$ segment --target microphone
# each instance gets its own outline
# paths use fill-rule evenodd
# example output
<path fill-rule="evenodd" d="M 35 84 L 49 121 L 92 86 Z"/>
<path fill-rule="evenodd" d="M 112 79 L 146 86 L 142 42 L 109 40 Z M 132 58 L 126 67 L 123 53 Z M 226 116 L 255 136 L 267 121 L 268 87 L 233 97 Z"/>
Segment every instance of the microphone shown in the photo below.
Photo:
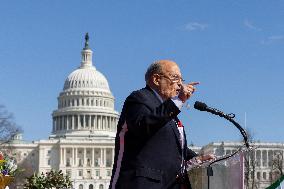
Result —
<path fill-rule="evenodd" d="M 248 136 L 247 135 L 246 131 L 233 119 L 235 116 L 235 114 L 231 113 L 230 114 L 226 114 L 223 112 L 217 109 L 209 107 L 204 103 L 202 102 L 196 101 L 194 105 L 194 108 L 201 111 L 206 111 L 211 113 L 217 115 L 226 119 L 232 123 L 238 128 L 242 135 L 243 136 L 246 147 L 249 148 Z"/>
<path fill-rule="evenodd" d="M 194 105 L 194 108 L 201 111 L 206 111 L 217 115 L 222 114 L 224 113 L 214 108 L 208 107 L 205 103 L 198 101 L 196 101 Z"/>

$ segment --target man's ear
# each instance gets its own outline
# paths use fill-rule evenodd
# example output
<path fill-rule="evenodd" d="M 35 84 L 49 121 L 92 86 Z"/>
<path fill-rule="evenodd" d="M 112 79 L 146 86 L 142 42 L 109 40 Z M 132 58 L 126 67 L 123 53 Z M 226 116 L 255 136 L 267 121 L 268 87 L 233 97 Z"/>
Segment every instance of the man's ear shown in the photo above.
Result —
<path fill-rule="evenodd" d="M 158 74 L 153 74 L 152 77 L 152 81 L 155 86 L 159 86 L 160 84 L 160 78 Z"/>

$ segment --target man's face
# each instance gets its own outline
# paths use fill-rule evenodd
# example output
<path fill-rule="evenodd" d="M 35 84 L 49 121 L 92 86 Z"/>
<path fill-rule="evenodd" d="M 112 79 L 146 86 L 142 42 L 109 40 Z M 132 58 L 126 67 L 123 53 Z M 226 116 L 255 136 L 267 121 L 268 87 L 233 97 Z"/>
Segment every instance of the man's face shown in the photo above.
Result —
<path fill-rule="evenodd" d="M 166 62 L 165 64 L 161 64 L 162 66 L 162 73 L 156 75 L 160 76 L 158 81 L 159 81 L 157 86 L 159 95 L 165 100 L 172 97 L 177 96 L 181 88 L 182 80 L 180 70 L 176 63 L 172 62 Z"/>

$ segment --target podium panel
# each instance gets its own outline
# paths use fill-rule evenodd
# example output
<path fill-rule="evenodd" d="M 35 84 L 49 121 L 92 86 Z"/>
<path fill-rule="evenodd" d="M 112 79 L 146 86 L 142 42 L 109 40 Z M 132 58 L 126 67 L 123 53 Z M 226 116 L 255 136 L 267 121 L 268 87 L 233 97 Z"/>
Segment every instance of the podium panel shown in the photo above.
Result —
<path fill-rule="evenodd" d="M 244 152 L 240 152 L 227 159 L 219 161 L 210 165 L 210 163 L 205 163 L 197 167 L 192 168 L 188 171 L 188 175 L 191 182 L 192 188 L 193 189 L 242 189 L 244 188 L 244 165 L 243 156 Z M 212 169 L 214 175 L 209 177 L 209 182 L 208 181 L 207 170 L 209 166 L 209 164 Z M 209 188 L 208 187 L 208 182 L 209 184 Z"/>

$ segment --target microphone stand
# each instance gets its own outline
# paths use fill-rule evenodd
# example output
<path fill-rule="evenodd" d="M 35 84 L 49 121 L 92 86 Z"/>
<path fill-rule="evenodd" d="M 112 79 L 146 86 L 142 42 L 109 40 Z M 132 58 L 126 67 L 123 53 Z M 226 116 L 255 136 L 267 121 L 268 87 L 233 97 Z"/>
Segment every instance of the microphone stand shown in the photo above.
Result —
<path fill-rule="evenodd" d="M 247 149 L 249 148 L 249 144 L 247 134 L 245 130 L 233 119 L 235 116 L 235 114 L 231 113 L 230 114 L 226 114 L 221 111 L 217 109 L 213 109 L 209 111 L 209 112 L 215 115 L 217 115 L 223 118 L 224 118 L 234 124 L 234 126 L 238 128 L 238 129 L 242 135 L 244 140 L 245 145 Z M 239 152 L 237 151 L 228 156 L 221 158 L 211 162 L 208 166 L 207 169 L 208 185 L 208 189 L 210 189 L 210 176 L 213 176 L 213 170 L 211 166 L 213 164 L 219 161 L 227 159 L 233 156 Z"/>

